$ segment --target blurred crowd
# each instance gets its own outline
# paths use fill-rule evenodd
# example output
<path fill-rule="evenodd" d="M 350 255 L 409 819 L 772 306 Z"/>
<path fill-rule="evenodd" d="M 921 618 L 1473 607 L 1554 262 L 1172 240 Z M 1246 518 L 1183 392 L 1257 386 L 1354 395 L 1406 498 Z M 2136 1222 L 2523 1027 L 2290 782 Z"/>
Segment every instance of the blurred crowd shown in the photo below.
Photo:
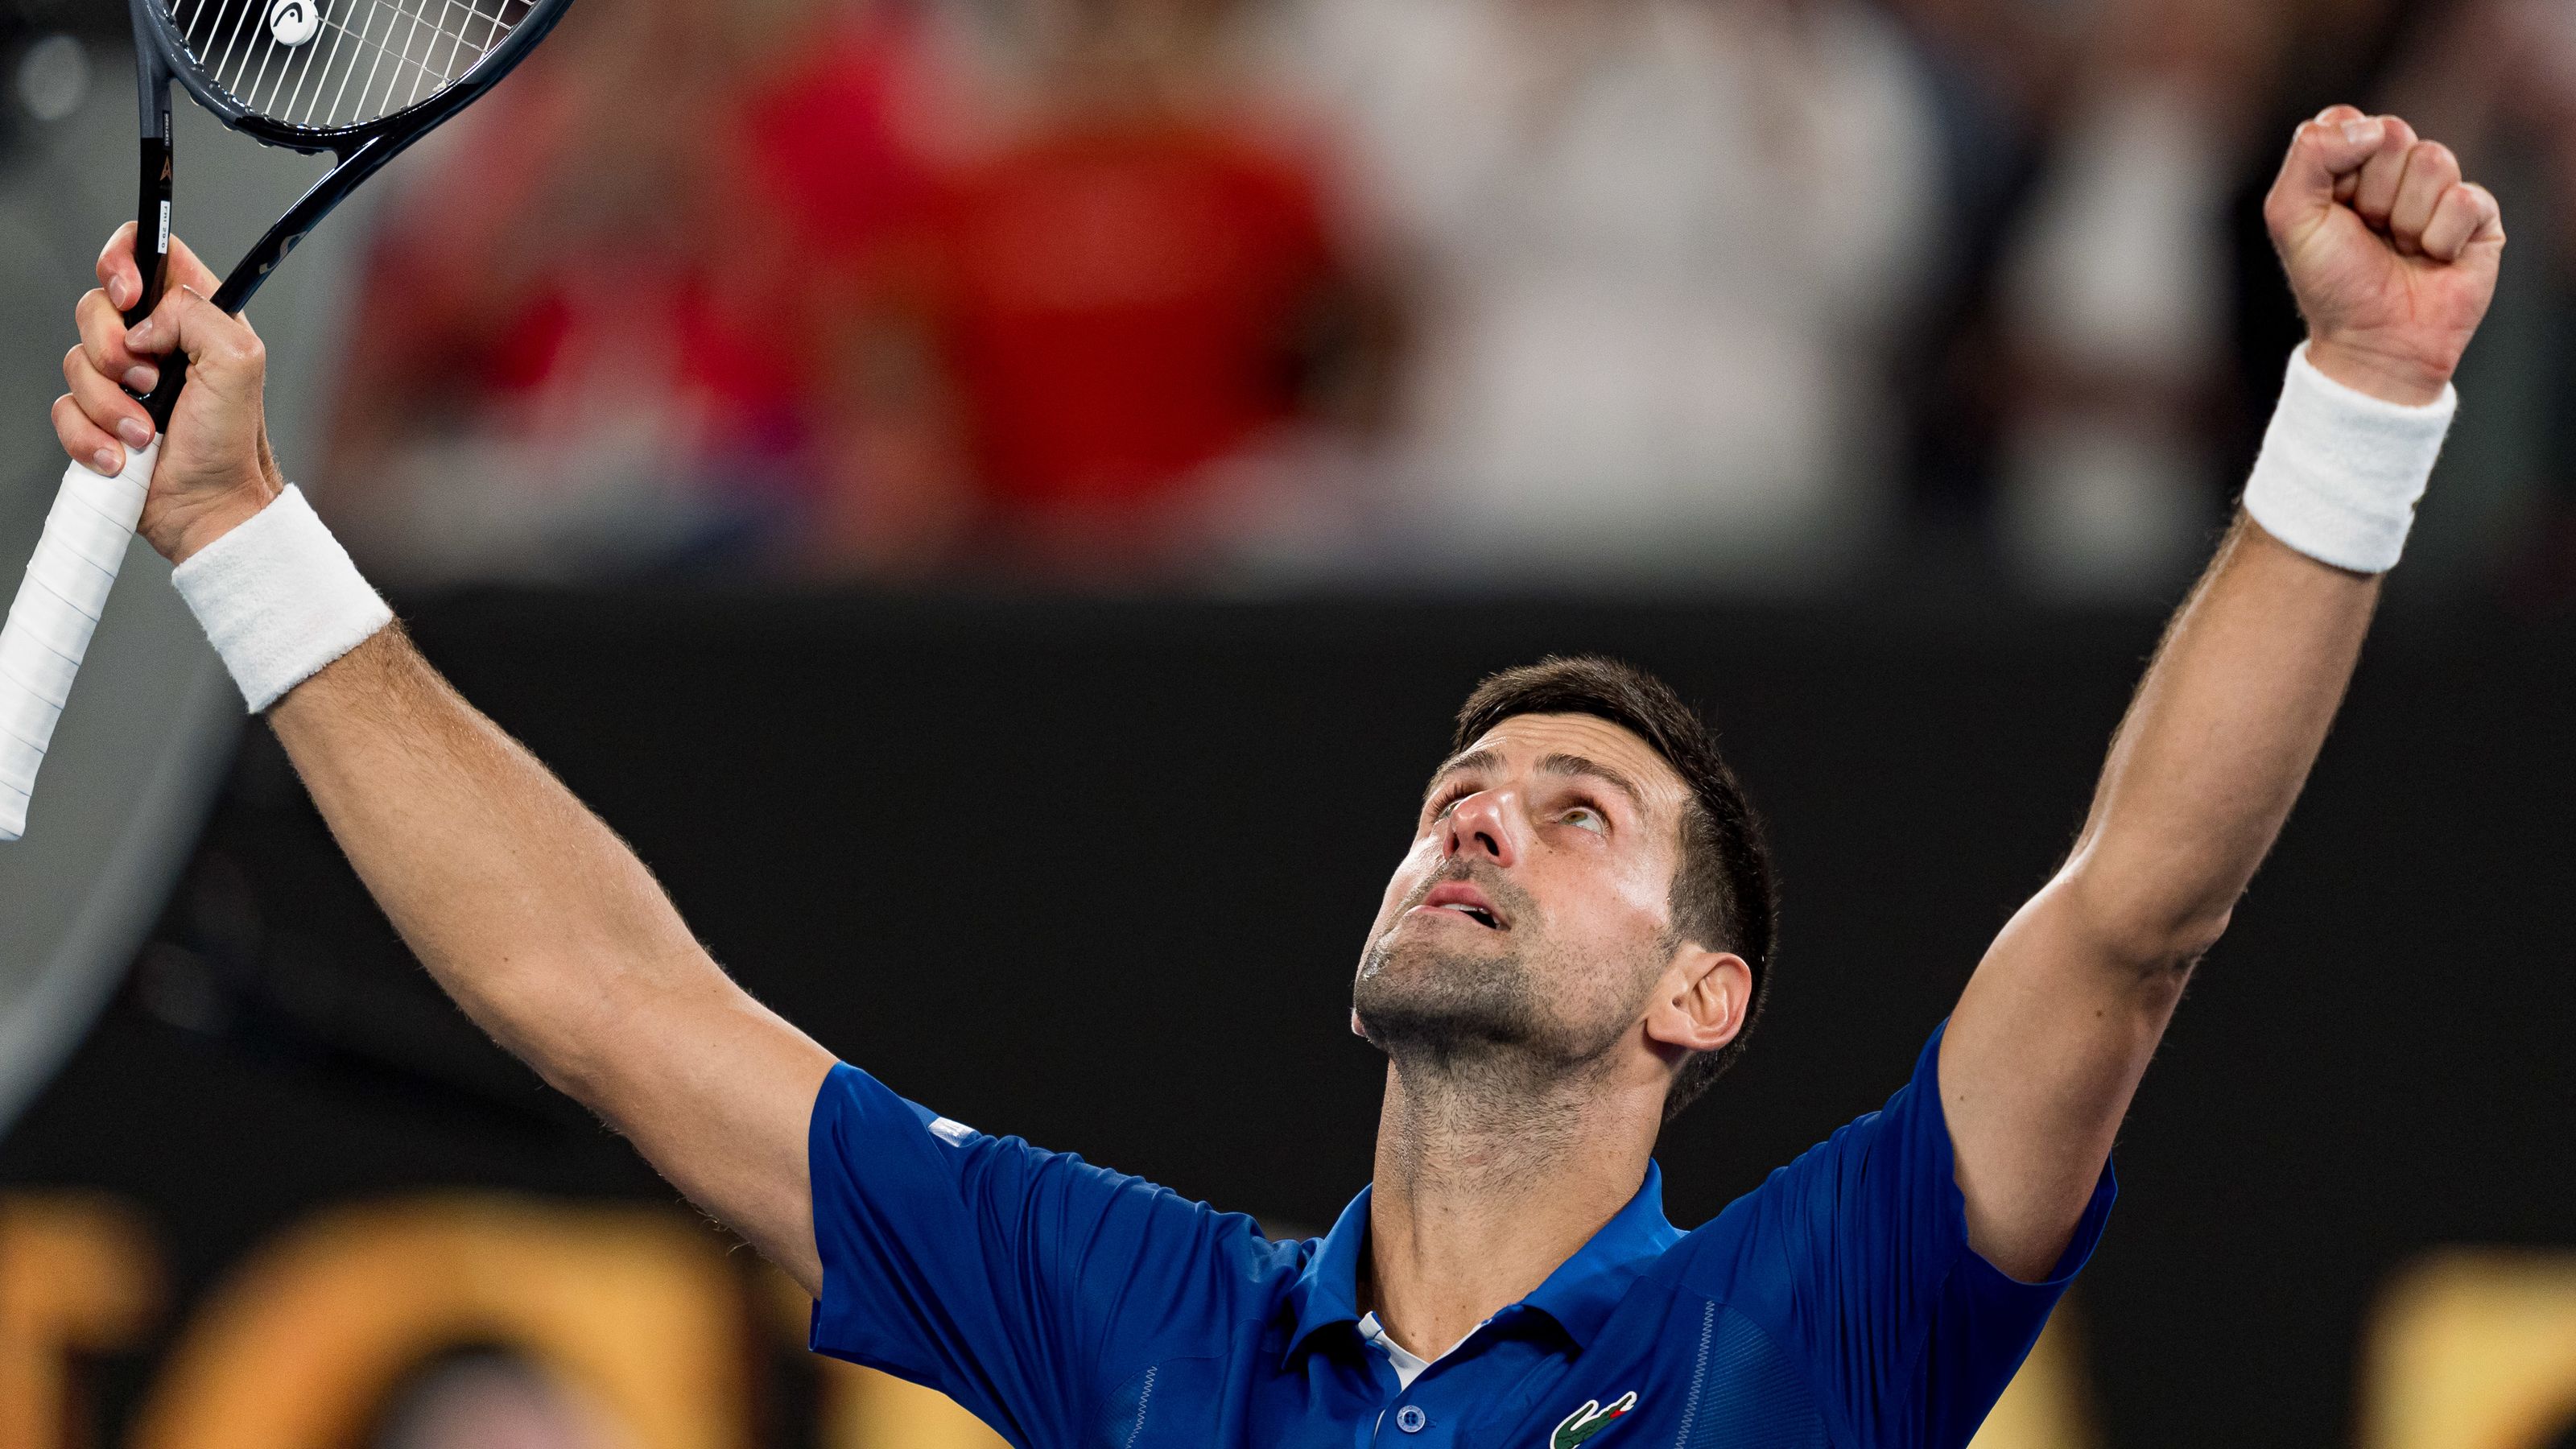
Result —
<path fill-rule="evenodd" d="M 434 139 L 376 210 L 315 490 L 372 566 L 410 584 L 694 573 L 1124 589 L 1336 586 L 1689 590 L 1785 595 L 1999 577 L 2047 598 L 2149 599 L 2187 579 L 2251 454 L 2298 326 L 2262 235 L 2257 206 L 2293 124 L 2335 99 L 2404 110 L 2503 196 L 2515 241 L 2497 314 L 2462 383 L 2472 400 L 2418 537 L 2419 574 L 2521 600 L 2576 594 L 2576 9 L 2568 0 L 696 0 L 581 6 L 521 74 Z"/>

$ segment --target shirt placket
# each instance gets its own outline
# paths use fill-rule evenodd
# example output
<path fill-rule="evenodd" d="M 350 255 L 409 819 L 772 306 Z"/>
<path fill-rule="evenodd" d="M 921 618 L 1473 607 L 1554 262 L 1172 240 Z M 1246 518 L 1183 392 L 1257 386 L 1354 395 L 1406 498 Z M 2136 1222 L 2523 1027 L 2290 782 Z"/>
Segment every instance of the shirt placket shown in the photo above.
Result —
<path fill-rule="evenodd" d="M 1525 1376 L 1536 1367 L 1513 1350 L 1526 1347 L 1509 1329 L 1527 1310 L 1515 1304 L 1482 1325 L 1387 1402 L 1373 1424 L 1363 1425 L 1363 1449 L 1452 1449 L 1464 1424 L 1501 1393 L 1517 1393 Z M 1395 1385 L 1393 1371 L 1375 1354 L 1371 1362 L 1387 1386 Z"/>

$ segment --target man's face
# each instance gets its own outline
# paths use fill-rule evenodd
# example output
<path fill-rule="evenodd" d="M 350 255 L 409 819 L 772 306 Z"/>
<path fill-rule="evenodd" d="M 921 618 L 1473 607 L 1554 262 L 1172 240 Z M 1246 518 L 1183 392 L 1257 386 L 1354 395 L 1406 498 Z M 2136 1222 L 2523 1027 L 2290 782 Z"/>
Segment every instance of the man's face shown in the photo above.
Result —
<path fill-rule="evenodd" d="M 1677 772 L 1640 738 L 1621 727 L 1587 715 L 1549 714 L 1509 717 L 1444 765 L 1429 784 L 1410 848 L 1392 878 L 1364 949 L 1354 990 L 1354 1028 L 1390 1053 L 1422 1052 L 1444 1061 L 1510 1056 L 1546 1072 L 1592 1063 L 1634 1032 L 1645 998 L 1675 955 L 1670 893 L 1679 859 L 1679 826 L 1691 799 Z"/>

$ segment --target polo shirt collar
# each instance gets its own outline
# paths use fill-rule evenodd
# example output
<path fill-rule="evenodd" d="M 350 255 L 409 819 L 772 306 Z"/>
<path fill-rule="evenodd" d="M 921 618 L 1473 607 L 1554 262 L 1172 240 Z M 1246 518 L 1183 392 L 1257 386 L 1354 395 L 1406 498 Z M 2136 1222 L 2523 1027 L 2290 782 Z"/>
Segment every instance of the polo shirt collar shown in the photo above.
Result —
<path fill-rule="evenodd" d="M 1282 1362 L 1291 1357 L 1314 1332 L 1332 1323 L 1356 1323 L 1356 1270 L 1368 1236 L 1371 1188 L 1364 1187 L 1341 1213 L 1291 1287 L 1288 1299 L 1295 1323 Z"/>
<path fill-rule="evenodd" d="M 1660 1167 L 1650 1159 L 1643 1183 L 1630 1201 L 1522 1302 L 1550 1315 L 1579 1347 L 1589 1343 L 1635 1281 L 1653 1262 L 1682 1239 L 1682 1234 L 1667 1221 L 1662 1208 Z"/>
<path fill-rule="evenodd" d="M 1683 1236 L 1663 1215 L 1660 1167 L 1650 1160 L 1643 1183 L 1628 1203 L 1522 1301 L 1522 1306 L 1548 1314 L 1579 1347 L 1587 1345 L 1639 1275 Z M 1292 1357 L 1313 1333 L 1333 1323 L 1357 1323 L 1356 1273 L 1368 1240 L 1371 1189 L 1365 1187 L 1343 1210 L 1287 1294 L 1294 1324 L 1282 1361 Z"/>

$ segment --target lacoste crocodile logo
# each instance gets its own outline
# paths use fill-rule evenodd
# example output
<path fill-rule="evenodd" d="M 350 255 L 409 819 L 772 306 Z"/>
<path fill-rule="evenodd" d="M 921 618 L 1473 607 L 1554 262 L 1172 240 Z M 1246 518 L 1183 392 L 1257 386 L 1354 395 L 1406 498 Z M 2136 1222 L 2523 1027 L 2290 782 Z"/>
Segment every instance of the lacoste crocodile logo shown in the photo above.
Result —
<path fill-rule="evenodd" d="M 1637 1394 L 1632 1390 L 1605 1406 L 1594 1400 L 1588 1400 L 1558 1424 L 1553 1433 L 1550 1449 L 1574 1449 L 1607 1428 L 1636 1406 Z"/>

